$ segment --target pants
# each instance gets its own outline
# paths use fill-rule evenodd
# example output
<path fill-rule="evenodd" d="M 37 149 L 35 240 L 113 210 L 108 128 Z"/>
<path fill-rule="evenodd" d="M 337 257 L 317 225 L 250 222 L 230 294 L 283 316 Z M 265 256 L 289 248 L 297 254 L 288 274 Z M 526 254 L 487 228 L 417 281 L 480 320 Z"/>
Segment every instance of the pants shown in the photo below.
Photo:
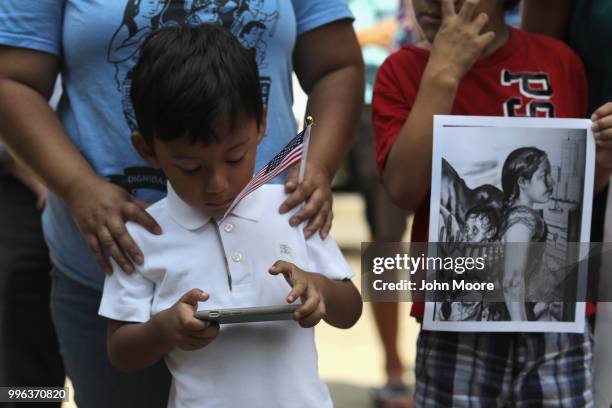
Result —
<path fill-rule="evenodd" d="M 163 361 L 147 369 L 134 373 L 121 373 L 112 366 L 108 358 L 106 348 L 107 320 L 97 314 L 101 298 L 101 292 L 83 285 L 71 279 L 55 268 L 52 273 L 51 311 L 57 330 L 61 351 L 66 369 L 75 389 L 76 402 L 79 408 L 165 408 L 168 400 L 171 377 Z"/>
<path fill-rule="evenodd" d="M 421 407 L 556 407 L 593 407 L 592 382 L 592 339 L 588 323 L 584 333 L 467 333 L 420 331 L 417 345 L 415 407 Z"/>
<path fill-rule="evenodd" d="M 51 281 L 49 274 L 51 268 L 46 247 L 41 230 L 41 214 L 36 208 L 36 198 L 26 187 L 9 175 L 0 174 L 0 386 L 17 386 L 62 387 L 65 381 L 64 369 L 58 348 L 58 344 L 49 309 Z M 36 407 L 59 407 L 61 403 L 36 403 Z M 27 407 L 27 403 L 4 403 L 4 407 Z"/>

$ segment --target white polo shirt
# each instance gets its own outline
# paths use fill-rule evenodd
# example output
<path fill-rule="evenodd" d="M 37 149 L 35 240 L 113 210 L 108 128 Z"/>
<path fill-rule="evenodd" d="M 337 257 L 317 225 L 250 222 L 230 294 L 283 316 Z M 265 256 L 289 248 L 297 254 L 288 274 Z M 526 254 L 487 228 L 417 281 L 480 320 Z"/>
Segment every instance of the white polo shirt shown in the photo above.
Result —
<path fill-rule="evenodd" d="M 331 279 L 351 278 L 354 274 L 332 238 L 321 240 L 318 233 L 308 240 L 304 239 L 302 229 L 289 226 L 289 219 L 292 213 L 279 215 L 278 208 L 286 197 L 283 185 L 264 185 L 241 201 L 227 218 L 220 224 L 190 207 L 168 186 L 168 196 L 147 209 L 162 228 L 164 234 L 155 236 L 136 223 L 127 223 L 128 231 L 144 253 L 145 261 L 133 274 L 125 274 L 114 264 L 113 274 L 106 278 L 99 314 L 111 319 L 130 322 L 145 322 L 153 315 L 174 305 L 183 294 L 194 288 L 198 288 L 210 294 L 209 300 L 198 305 L 200 309 L 284 305 L 291 288 L 282 276 L 271 276 L 267 270 L 278 260 L 286 260 L 307 271 L 320 273 Z M 197 351 L 173 350 L 166 355 L 165 360 L 173 376 L 169 407 L 251 407 L 255 408 L 332 407 L 327 386 L 319 379 L 314 330 L 302 328 L 294 321 L 221 325 L 220 334 L 211 344 Z"/>

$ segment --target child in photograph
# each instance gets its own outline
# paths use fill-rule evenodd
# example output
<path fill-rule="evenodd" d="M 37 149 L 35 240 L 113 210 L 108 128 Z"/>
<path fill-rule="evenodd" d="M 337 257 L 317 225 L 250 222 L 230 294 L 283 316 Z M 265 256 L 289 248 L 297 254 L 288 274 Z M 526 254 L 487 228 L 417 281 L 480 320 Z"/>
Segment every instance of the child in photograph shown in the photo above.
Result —
<path fill-rule="evenodd" d="M 517 1 L 507 0 L 445 0 L 439 1 L 413 0 L 415 15 L 427 41 L 414 46 L 406 46 L 388 58 L 378 72 L 373 101 L 373 114 L 377 151 L 377 162 L 383 185 L 396 204 L 415 211 L 411 242 L 428 241 L 429 194 L 431 182 L 433 114 L 502 116 L 534 116 L 579 118 L 587 116 L 587 86 L 582 65 L 578 57 L 562 43 L 547 37 L 529 34 L 507 26 L 504 21 L 504 11 L 515 8 Z M 509 405 L 592 406 L 593 398 L 591 387 L 592 347 L 589 329 L 581 334 L 555 333 L 481 333 L 420 331 L 417 347 L 415 405 L 431 407 L 484 407 Z M 596 190 L 606 184 L 610 174 L 612 153 L 604 144 L 597 143 Z M 612 120 L 599 121 L 600 138 L 605 138 L 612 125 Z M 413 315 L 421 321 L 423 315 L 423 303 L 413 305 Z"/>
<path fill-rule="evenodd" d="M 452 271 L 445 277 L 463 279 L 471 281 L 487 281 L 488 274 L 483 277 L 483 273 L 491 273 L 495 260 L 501 257 L 494 252 L 498 245 L 491 245 L 499 230 L 499 216 L 498 211 L 494 206 L 478 204 L 470 208 L 465 215 L 465 221 L 461 233 L 461 237 L 455 245 L 457 256 L 469 257 L 474 259 L 479 257 L 485 260 L 485 271 L 465 272 L 458 276 Z M 439 304 L 440 320 L 456 321 L 479 320 L 487 320 L 489 315 L 488 306 L 482 303 L 484 294 L 474 290 L 453 290 L 447 300 Z"/>
<path fill-rule="evenodd" d="M 483 243 L 490 242 L 497 234 L 499 227 L 499 216 L 496 209 L 491 206 L 478 205 L 469 209 L 466 214 L 464 227 L 463 228 L 463 242 L 470 243 Z"/>
<path fill-rule="evenodd" d="M 361 316 L 362 300 L 350 278 L 354 275 L 334 241 L 315 235 L 306 241 L 301 228 L 289 226 L 288 220 L 293 213 L 279 214 L 277 209 L 286 197 L 283 185 L 263 185 L 241 200 L 224 219 L 225 211 L 253 176 L 257 145 L 263 139 L 266 123 L 254 53 L 243 47 L 226 28 L 206 23 L 200 26 L 164 27 L 145 40 L 133 75 L 132 98 L 139 130 L 131 136 L 136 150 L 152 167 L 161 168 L 168 178 L 168 196 L 146 210 L 162 228 L 163 235 L 154 235 L 138 224 L 129 222 L 126 227 L 146 257 L 133 273 L 125 273 L 113 262 L 113 273 L 106 278 L 99 314 L 108 318 L 108 353 L 112 364 L 123 371 L 136 371 L 164 359 L 173 377 L 169 407 L 332 407 L 328 389 L 319 378 L 313 327 L 323 320 L 338 328 L 350 328 Z M 298 301 L 302 303 L 289 321 L 218 325 L 195 319 L 196 310 L 281 305 Z"/>

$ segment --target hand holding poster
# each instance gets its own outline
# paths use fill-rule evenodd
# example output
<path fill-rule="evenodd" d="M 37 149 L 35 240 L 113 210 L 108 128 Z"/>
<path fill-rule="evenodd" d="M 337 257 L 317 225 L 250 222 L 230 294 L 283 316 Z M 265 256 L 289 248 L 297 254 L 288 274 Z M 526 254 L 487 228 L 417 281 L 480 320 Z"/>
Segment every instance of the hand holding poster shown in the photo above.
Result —
<path fill-rule="evenodd" d="M 544 332 L 583 332 L 585 309 L 580 294 L 586 287 L 585 273 L 566 274 L 566 265 L 574 265 L 586 256 L 580 243 L 589 243 L 594 174 L 595 147 L 589 120 L 530 118 L 509 118 L 462 116 L 435 116 L 434 123 L 429 241 L 441 243 L 434 247 L 444 256 L 459 259 L 486 259 L 484 270 L 460 274 L 429 270 L 427 280 L 436 283 L 455 281 L 451 289 L 425 305 L 424 329 L 452 331 L 521 331 Z M 494 283 L 493 291 L 474 284 L 476 290 L 464 290 L 467 282 Z"/>

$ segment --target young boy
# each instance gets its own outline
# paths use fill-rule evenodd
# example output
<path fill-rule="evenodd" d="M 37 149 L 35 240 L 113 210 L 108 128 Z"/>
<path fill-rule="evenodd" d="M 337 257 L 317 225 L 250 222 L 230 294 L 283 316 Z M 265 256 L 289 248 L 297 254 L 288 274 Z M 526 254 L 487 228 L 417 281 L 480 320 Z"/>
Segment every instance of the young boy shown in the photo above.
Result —
<path fill-rule="evenodd" d="M 514 7 L 518 1 L 490 0 L 479 2 L 475 0 L 413 0 L 415 14 L 427 41 L 419 46 L 407 46 L 388 58 L 378 72 L 373 101 L 373 117 L 377 147 L 377 162 L 384 186 L 394 201 L 403 207 L 416 210 L 412 233 L 412 242 L 427 242 L 428 207 L 431 173 L 433 114 L 514 116 L 585 117 L 587 112 L 587 86 L 581 62 L 565 45 L 550 38 L 528 34 L 504 25 L 504 9 Z M 416 405 L 429 407 L 552 406 L 592 406 L 591 377 L 591 345 L 589 333 L 586 329 L 584 334 L 549 333 L 457 333 L 421 331 L 417 347 L 416 378 Z M 601 187 L 610 175 L 610 152 L 597 147 L 597 187 Z M 423 304 L 414 304 L 412 314 L 422 319 Z M 603 122 L 599 116 L 599 127 L 610 128 L 609 120 Z"/>
<path fill-rule="evenodd" d="M 244 49 L 228 30 L 216 25 L 163 28 L 146 40 L 132 79 L 132 99 L 140 131 L 131 135 L 134 146 L 151 166 L 163 169 L 168 179 L 168 196 L 147 209 L 165 233 L 154 236 L 137 224 L 128 222 L 128 230 L 145 254 L 145 263 L 130 274 L 123 273 L 117 265 L 106 281 L 99 314 L 109 318 L 108 353 L 115 367 L 127 371 L 142 369 L 164 358 L 173 376 L 169 407 L 332 407 L 328 390 L 318 377 L 313 327 L 322 319 L 334 326 L 348 329 L 361 316 L 361 297 L 350 280 L 352 272 L 333 240 L 314 236 L 306 242 L 300 229 L 288 226 L 289 214 L 280 215 L 277 210 L 285 195 L 283 186 L 264 185 L 243 199 L 224 220 L 220 218 L 254 173 L 256 149 L 265 132 L 265 108 L 262 104 L 254 52 Z M 302 302 L 292 321 L 214 326 L 194 318 L 194 310 L 203 309 L 267 306 L 294 303 L 299 298 Z"/>

